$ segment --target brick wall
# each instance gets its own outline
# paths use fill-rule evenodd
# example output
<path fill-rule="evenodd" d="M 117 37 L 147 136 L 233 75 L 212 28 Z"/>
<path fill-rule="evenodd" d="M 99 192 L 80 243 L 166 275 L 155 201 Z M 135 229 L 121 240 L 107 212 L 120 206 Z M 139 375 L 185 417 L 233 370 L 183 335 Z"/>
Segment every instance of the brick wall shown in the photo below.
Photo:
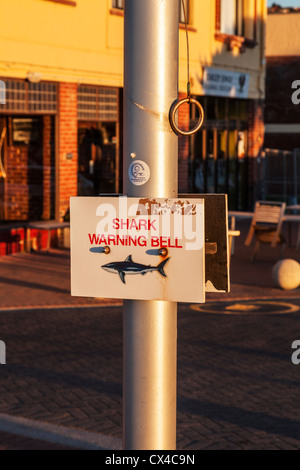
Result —
<path fill-rule="evenodd" d="M 264 140 L 264 105 L 263 100 L 252 100 L 249 102 L 248 135 L 248 204 L 249 208 L 253 207 L 254 201 L 259 198 L 260 191 L 258 179 L 258 157 L 260 157 L 263 148 Z"/>
<path fill-rule="evenodd" d="M 51 143 L 52 132 L 51 131 L 51 116 L 44 116 L 43 119 L 43 212 L 42 217 L 45 221 L 51 219 L 51 194 L 54 188 L 52 188 L 52 174 L 53 168 L 52 166 L 54 162 L 52 162 L 51 153 L 52 146 Z"/>
<path fill-rule="evenodd" d="M 6 161 L 6 172 L 7 176 L 5 182 L 4 212 L 6 220 L 27 220 L 29 212 L 29 191 L 30 189 L 28 183 L 28 147 L 11 147 L 13 146 L 7 148 Z"/>
<path fill-rule="evenodd" d="M 59 107 L 58 130 L 58 145 L 59 149 L 58 154 L 58 186 L 57 190 L 59 219 L 63 217 L 69 207 L 69 197 L 77 195 L 78 150 L 77 123 L 77 84 L 67 83 L 60 83 L 59 88 Z"/>

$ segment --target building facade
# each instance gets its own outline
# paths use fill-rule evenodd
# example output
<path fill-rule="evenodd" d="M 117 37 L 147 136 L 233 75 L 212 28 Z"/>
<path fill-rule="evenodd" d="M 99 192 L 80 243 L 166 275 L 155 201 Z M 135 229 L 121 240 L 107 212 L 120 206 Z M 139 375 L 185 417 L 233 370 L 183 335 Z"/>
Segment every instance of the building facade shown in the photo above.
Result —
<path fill-rule="evenodd" d="M 267 19 L 267 36 L 266 59 L 267 65 L 266 88 L 265 113 L 265 147 L 269 148 L 289 151 L 295 148 L 300 148 L 300 140 L 299 136 L 300 128 L 299 118 L 300 114 L 299 94 L 300 84 L 300 41 L 299 37 L 300 19 L 300 9 L 277 9 L 269 12 Z"/>
<path fill-rule="evenodd" d="M 190 189 L 202 192 L 224 192 L 228 194 L 229 209 L 243 209 L 252 208 L 257 195 L 257 160 L 262 151 L 264 131 L 264 123 L 263 108 L 265 88 L 265 36 L 266 2 L 258 0 L 218 0 L 210 2 L 210 8 L 205 9 L 204 2 L 195 2 L 194 6 L 197 10 L 196 18 L 200 18 L 206 28 L 198 25 L 194 34 L 192 74 L 195 94 L 204 107 L 206 117 L 202 132 L 196 135 L 190 143 Z"/>
<path fill-rule="evenodd" d="M 299 33 L 300 21 L 300 8 L 281 8 L 277 4 L 268 10 L 266 36 L 266 62 L 267 66 L 266 77 L 265 122 L 264 156 L 262 160 L 263 188 L 264 197 L 270 199 L 281 200 L 293 205 L 299 200 L 300 186 L 300 126 L 299 122 L 300 110 L 300 47 Z"/>
<path fill-rule="evenodd" d="M 123 15 L 123 0 L 11 0 L 3 5 L 0 20 L 0 137 L 1 150 L 0 171 L 0 223 L 34 220 L 62 220 L 68 211 L 70 196 L 122 192 L 122 173 Z M 202 103 L 205 111 L 205 122 L 203 128 L 195 137 L 179 137 L 179 192 L 228 192 L 230 208 L 246 209 L 255 199 L 256 170 L 255 161 L 261 151 L 264 130 L 263 111 L 265 68 L 264 64 L 266 0 L 185 0 L 190 46 L 190 70 L 192 95 Z M 182 6 L 180 10 L 179 85 L 179 97 L 186 94 L 187 68 L 186 37 Z M 188 107 L 180 108 L 179 121 L 181 127 L 188 128 L 196 118 L 194 111 Z"/>

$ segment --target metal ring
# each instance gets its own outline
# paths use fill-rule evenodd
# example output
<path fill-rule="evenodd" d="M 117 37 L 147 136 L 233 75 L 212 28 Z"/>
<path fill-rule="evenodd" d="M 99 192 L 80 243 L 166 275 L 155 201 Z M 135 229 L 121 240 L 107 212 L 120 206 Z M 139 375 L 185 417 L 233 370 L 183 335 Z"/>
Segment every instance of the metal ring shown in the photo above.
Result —
<path fill-rule="evenodd" d="M 188 97 L 175 102 L 171 105 L 169 116 L 170 124 L 174 132 L 177 134 L 185 136 L 189 136 L 197 132 L 201 127 L 203 123 L 204 119 L 204 112 L 202 107 L 200 103 L 196 100 Z M 192 129 L 188 131 L 181 130 L 176 124 L 175 120 L 175 116 L 178 109 L 183 103 L 188 103 L 195 104 L 198 109 L 199 113 L 199 117 L 196 126 Z"/>

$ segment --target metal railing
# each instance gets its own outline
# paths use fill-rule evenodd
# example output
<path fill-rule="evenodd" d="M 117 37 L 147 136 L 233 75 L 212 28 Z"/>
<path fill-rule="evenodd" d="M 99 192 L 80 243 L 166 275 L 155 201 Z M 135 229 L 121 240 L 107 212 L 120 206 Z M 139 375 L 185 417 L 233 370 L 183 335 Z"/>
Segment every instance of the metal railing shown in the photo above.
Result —
<path fill-rule="evenodd" d="M 275 149 L 265 149 L 260 165 L 261 193 L 262 199 L 267 200 L 276 200 L 285 202 L 288 204 L 297 204 L 300 193 L 300 148 L 296 148 L 292 151 L 287 151 Z"/>

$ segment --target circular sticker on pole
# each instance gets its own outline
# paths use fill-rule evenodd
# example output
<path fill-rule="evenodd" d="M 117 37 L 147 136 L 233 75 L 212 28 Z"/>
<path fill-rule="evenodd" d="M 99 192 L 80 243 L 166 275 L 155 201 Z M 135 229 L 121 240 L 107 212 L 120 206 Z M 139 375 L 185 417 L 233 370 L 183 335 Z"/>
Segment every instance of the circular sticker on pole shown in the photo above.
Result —
<path fill-rule="evenodd" d="M 139 186 L 144 184 L 149 180 L 150 176 L 150 169 L 146 162 L 142 162 L 144 161 L 136 160 L 138 161 L 133 161 L 130 166 L 128 172 L 129 178 L 132 184 Z"/>

